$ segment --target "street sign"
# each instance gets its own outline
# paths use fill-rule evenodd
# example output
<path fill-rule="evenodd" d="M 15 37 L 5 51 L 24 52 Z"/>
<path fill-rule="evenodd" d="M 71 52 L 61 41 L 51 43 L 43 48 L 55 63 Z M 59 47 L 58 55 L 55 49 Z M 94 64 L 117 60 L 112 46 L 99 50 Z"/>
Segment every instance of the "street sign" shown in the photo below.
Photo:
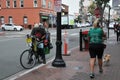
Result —
<path fill-rule="evenodd" d="M 97 19 L 98 18 L 100 17 L 100 8 L 97 7 L 94 11 L 94 13 Z"/>
<path fill-rule="evenodd" d="M 57 12 L 61 12 L 61 8 L 62 0 L 54 0 L 54 10 Z"/>

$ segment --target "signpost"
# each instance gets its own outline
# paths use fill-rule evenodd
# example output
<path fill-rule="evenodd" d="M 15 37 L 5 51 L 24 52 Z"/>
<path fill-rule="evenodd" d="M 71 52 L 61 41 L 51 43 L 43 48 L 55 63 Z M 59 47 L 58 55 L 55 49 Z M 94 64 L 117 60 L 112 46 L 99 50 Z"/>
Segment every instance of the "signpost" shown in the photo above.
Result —
<path fill-rule="evenodd" d="M 61 12 L 61 6 L 62 0 L 54 0 L 54 11 L 59 12 Z"/>
<path fill-rule="evenodd" d="M 57 35 L 56 48 L 56 55 L 54 61 L 52 62 L 52 66 L 57 67 L 66 67 L 66 65 L 63 59 L 62 58 L 62 52 L 61 54 L 62 50 L 61 52 L 62 48 L 61 33 L 61 2 L 63 1 L 59 0 L 54 0 L 55 4 L 55 10 L 57 13 Z"/>

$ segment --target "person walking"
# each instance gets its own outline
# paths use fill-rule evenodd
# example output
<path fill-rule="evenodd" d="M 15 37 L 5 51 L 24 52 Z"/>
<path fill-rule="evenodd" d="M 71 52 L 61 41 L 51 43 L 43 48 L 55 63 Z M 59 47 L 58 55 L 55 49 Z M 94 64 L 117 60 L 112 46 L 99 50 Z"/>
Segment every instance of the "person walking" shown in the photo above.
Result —
<path fill-rule="evenodd" d="M 119 23 L 116 29 L 116 30 L 117 42 L 120 40 L 119 38 L 120 34 L 120 25 Z"/>
<path fill-rule="evenodd" d="M 99 68 L 99 72 L 102 73 L 103 72 L 102 63 L 102 58 L 104 50 L 103 37 L 105 37 L 103 29 L 100 27 L 99 23 L 99 19 L 96 19 L 93 24 L 93 28 L 90 29 L 88 33 L 89 41 L 89 47 L 90 61 L 90 76 L 89 74 L 90 78 L 94 78 L 95 77 L 94 70 L 94 69 L 96 58 L 97 56 Z"/>

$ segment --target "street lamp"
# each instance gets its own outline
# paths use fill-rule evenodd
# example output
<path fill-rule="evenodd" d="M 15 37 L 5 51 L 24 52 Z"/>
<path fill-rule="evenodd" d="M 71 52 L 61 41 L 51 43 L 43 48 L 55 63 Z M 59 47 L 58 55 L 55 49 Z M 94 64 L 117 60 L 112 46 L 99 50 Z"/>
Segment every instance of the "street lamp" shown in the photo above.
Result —
<path fill-rule="evenodd" d="M 66 67 L 66 65 L 62 57 L 62 52 L 61 54 L 62 50 L 61 52 L 62 48 L 62 44 L 61 37 L 61 2 L 63 2 L 59 0 L 55 0 L 55 10 L 57 13 L 57 35 L 56 48 L 56 54 L 55 58 L 52 63 L 52 66 L 57 67 Z M 59 5 L 58 6 L 58 4 L 59 4 Z"/>

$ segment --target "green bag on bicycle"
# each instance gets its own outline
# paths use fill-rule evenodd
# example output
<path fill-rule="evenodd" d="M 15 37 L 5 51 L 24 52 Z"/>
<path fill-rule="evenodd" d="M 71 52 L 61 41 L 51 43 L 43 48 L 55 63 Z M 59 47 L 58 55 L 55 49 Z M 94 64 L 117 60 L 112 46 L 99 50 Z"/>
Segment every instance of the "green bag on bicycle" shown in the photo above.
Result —
<path fill-rule="evenodd" d="M 45 47 L 44 50 L 45 54 L 49 54 L 50 53 L 50 49 L 47 47 Z"/>

